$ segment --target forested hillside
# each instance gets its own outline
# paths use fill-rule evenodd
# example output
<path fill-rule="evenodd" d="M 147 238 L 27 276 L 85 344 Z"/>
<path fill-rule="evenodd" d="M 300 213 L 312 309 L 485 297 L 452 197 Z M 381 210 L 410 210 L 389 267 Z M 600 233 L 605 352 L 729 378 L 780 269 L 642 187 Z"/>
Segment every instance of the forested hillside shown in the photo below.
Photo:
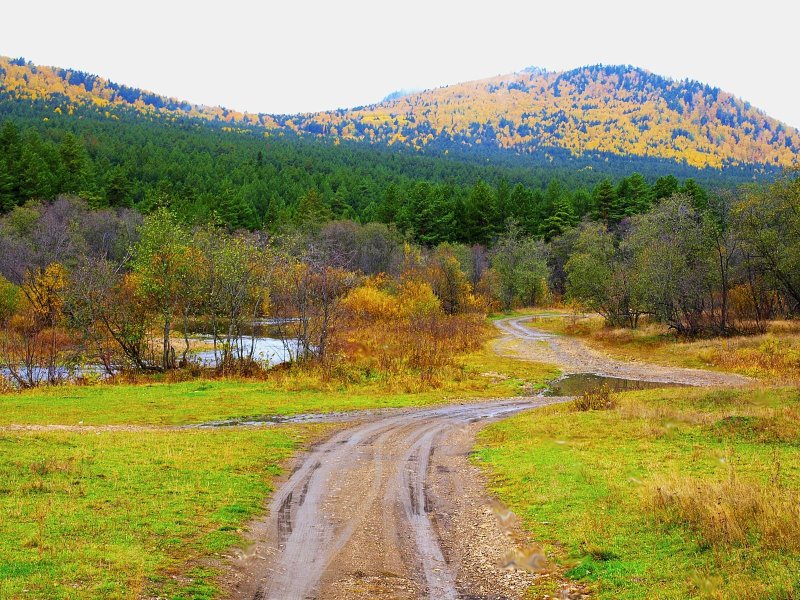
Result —
<path fill-rule="evenodd" d="M 331 219 L 392 223 L 415 240 L 428 245 L 444 242 L 488 242 L 502 230 L 509 218 L 517 221 L 527 233 L 548 237 L 592 212 L 616 221 L 647 209 L 653 201 L 681 190 L 704 202 L 708 192 L 691 178 L 681 181 L 672 174 L 648 179 L 637 173 L 613 181 L 594 173 L 501 167 L 343 146 L 332 147 L 299 140 L 259 139 L 186 124 L 139 123 L 131 120 L 103 121 L 60 116 L 43 123 L 10 118 L 0 128 L 0 213 L 33 201 L 50 200 L 62 194 L 84 197 L 92 207 L 133 207 L 146 214 L 158 207 L 168 207 L 186 222 L 197 224 L 214 221 L 233 229 L 268 229 L 272 231 L 315 227 Z"/>
<path fill-rule="evenodd" d="M 694 81 L 675 81 L 631 66 L 590 66 L 563 72 L 548 72 L 533 68 L 517 73 L 405 95 L 393 94 L 377 105 L 299 115 L 251 114 L 221 107 L 200 106 L 111 82 L 101 77 L 69 69 L 36 66 L 21 59 L 0 58 L 0 82 L 4 100 L 43 103 L 55 114 L 74 114 L 79 109 L 87 109 L 107 119 L 120 119 L 119 110 L 130 111 L 140 116 L 172 120 L 190 118 L 217 124 L 230 129 L 254 128 L 262 131 L 298 133 L 340 141 L 345 140 L 439 152 L 466 150 L 474 154 L 496 154 L 505 151 L 553 162 L 578 157 L 600 160 L 616 156 L 658 158 L 696 167 L 755 166 L 783 167 L 797 165 L 800 140 L 797 130 L 776 120 L 729 93 Z"/>
<path fill-rule="evenodd" d="M 591 66 L 564 72 L 545 72 L 537 69 L 416 93 L 368 107 L 276 119 L 281 125 L 304 132 L 415 147 L 508 149 L 523 154 L 545 154 L 565 150 L 573 156 L 643 156 L 670 159 L 700 168 L 747 164 L 787 166 L 797 164 L 800 141 L 797 130 L 783 124 L 728 93 L 694 81 L 675 81 L 629 66 Z"/>
<path fill-rule="evenodd" d="M 0 213 L 32 201 L 50 200 L 62 194 L 81 196 L 93 207 L 133 207 L 144 213 L 166 206 L 186 222 L 196 224 L 213 221 L 231 228 L 282 230 L 315 227 L 324 222 L 339 219 L 394 224 L 411 239 L 429 246 L 444 242 L 488 243 L 504 230 L 509 218 L 517 222 L 526 234 L 549 238 L 588 215 L 613 223 L 647 210 L 654 201 L 682 190 L 704 205 L 709 191 L 752 180 L 756 171 L 769 178 L 779 169 L 748 166 L 698 169 L 672 160 L 634 156 L 575 157 L 563 147 L 540 154 L 493 153 L 491 160 L 468 146 L 448 153 L 420 152 L 397 144 L 393 147 L 299 135 L 285 116 L 273 121 L 215 108 L 204 108 L 119 85 L 86 73 L 36 66 L 21 60 L 0 60 Z M 341 119 L 352 119 L 355 112 L 339 112 Z M 393 102 L 408 104 L 412 97 L 405 96 Z M 487 112 L 485 126 L 491 127 L 491 117 Z"/>

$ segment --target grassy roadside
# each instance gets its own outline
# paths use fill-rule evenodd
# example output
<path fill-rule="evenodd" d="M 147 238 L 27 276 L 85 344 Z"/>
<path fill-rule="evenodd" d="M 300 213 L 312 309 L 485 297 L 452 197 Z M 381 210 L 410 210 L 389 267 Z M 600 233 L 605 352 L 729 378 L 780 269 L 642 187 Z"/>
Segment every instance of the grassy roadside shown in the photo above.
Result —
<path fill-rule="evenodd" d="M 601 317 L 554 313 L 550 312 L 535 312 L 530 325 L 549 332 L 580 337 L 591 346 L 621 360 L 636 360 L 687 368 L 707 368 L 737 373 L 746 376 L 794 383 L 800 380 L 800 322 L 776 321 L 770 324 L 767 332 L 762 335 L 686 340 L 675 336 L 661 324 L 646 324 L 635 330 L 619 328 L 605 328 Z"/>
<path fill-rule="evenodd" d="M 800 394 L 795 387 L 740 391 L 679 388 L 620 394 L 614 410 L 575 412 L 567 405 L 534 411 L 491 425 L 481 433 L 476 458 L 492 476 L 493 491 L 520 515 L 531 534 L 566 571 L 566 576 L 588 585 L 602 598 L 794 598 L 800 594 L 800 529 Z M 545 578 L 541 587 L 531 591 L 531 598 L 556 593 Z"/>
<path fill-rule="evenodd" d="M 0 522 L 4 531 L 0 539 L 0 598 L 137 598 L 142 597 L 213 598 L 216 569 L 212 559 L 239 541 L 242 526 L 262 508 L 282 463 L 298 445 L 321 433 L 322 427 L 283 426 L 256 430 L 68 433 L 62 432 L 0 434 Z"/>
<path fill-rule="evenodd" d="M 126 424 L 175 425 L 254 415 L 278 415 L 363 409 L 430 405 L 459 399 L 515 396 L 539 387 L 558 374 L 557 370 L 546 365 L 522 362 L 496 356 L 487 348 L 463 357 L 463 367 L 451 379 L 432 386 L 413 382 L 396 383 L 384 380 L 365 380 L 353 383 L 326 382 L 312 376 L 286 377 L 266 381 L 230 380 L 194 380 L 185 382 L 52 387 L 17 393 L 0 395 L 0 426 L 11 424 L 81 424 L 90 425 Z"/>

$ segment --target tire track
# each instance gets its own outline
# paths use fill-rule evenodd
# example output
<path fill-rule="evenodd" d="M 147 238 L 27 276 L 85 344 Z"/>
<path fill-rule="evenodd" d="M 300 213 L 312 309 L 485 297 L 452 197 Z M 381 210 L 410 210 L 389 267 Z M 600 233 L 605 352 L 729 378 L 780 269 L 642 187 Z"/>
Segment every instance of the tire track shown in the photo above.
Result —
<path fill-rule="evenodd" d="M 435 519 L 430 482 L 433 461 L 439 448 L 446 447 L 448 435 L 466 428 L 475 429 L 486 421 L 558 401 L 557 397 L 495 401 L 418 410 L 392 416 L 381 416 L 339 432 L 307 453 L 293 474 L 274 496 L 266 532 L 267 547 L 263 577 L 252 586 L 245 582 L 233 593 L 236 598 L 268 600 L 294 600 L 363 597 L 423 598 L 454 600 L 463 596 L 458 564 L 448 564 Z"/>

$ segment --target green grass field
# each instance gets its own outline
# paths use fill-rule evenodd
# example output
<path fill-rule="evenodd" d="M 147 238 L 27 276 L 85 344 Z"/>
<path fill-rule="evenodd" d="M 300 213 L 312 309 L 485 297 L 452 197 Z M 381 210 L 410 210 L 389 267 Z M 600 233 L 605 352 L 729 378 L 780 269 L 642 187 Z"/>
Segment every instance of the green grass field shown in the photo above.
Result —
<path fill-rule="evenodd" d="M 529 412 L 489 426 L 481 433 L 476 459 L 490 473 L 494 492 L 521 516 L 533 539 L 541 543 L 568 577 L 584 583 L 601 598 L 797 598 L 800 593 L 800 395 L 797 388 L 731 391 L 678 388 L 622 394 L 613 410 L 577 412 L 567 405 Z M 531 591 L 531 597 L 555 593 L 553 579 L 543 579 L 542 587 Z"/>
<path fill-rule="evenodd" d="M 0 434 L 0 524 L 0 598 L 135 598 L 159 595 L 172 598 L 210 598 L 215 588 L 213 558 L 237 543 L 244 523 L 261 511 L 283 460 L 301 443 L 320 428 L 282 426 L 255 430 L 118 432 L 69 433 L 63 432 Z"/>

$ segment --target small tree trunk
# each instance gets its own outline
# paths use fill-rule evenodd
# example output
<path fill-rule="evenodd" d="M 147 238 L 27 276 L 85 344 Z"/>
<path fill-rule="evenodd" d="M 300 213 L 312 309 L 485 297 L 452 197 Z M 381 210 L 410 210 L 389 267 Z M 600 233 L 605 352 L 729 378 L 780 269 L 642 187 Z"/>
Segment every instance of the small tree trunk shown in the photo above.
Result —
<path fill-rule="evenodd" d="M 163 336 L 163 347 L 162 364 L 165 371 L 171 368 L 171 358 L 172 356 L 170 339 L 171 323 L 171 317 L 165 314 Z"/>

